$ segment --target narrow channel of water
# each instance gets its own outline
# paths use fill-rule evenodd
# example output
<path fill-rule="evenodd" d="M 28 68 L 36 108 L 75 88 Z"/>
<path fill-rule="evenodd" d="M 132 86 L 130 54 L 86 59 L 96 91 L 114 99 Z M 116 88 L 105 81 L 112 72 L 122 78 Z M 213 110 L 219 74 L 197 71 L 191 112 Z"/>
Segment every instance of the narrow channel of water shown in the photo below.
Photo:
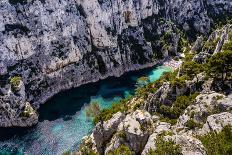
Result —
<path fill-rule="evenodd" d="M 127 73 L 121 77 L 117 78 L 113 77 L 95 83 L 84 85 L 80 87 L 59 93 L 46 103 L 39 108 L 40 117 L 38 125 L 29 129 L 0 129 L 0 154 L 19 154 L 17 155 L 25 154 L 32 155 L 36 154 L 49 155 L 61 154 L 68 150 L 77 150 L 79 144 L 80 144 L 82 137 L 86 135 L 92 131 L 93 127 L 92 121 L 87 119 L 85 115 L 85 106 L 92 102 L 98 102 L 101 108 L 107 108 L 111 107 L 112 103 L 117 102 L 122 99 L 127 97 L 134 92 L 137 79 L 142 76 L 148 76 L 150 81 L 154 81 L 160 78 L 163 72 L 171 71 L 169 67 L 160 66 L 138 71 Z"/>

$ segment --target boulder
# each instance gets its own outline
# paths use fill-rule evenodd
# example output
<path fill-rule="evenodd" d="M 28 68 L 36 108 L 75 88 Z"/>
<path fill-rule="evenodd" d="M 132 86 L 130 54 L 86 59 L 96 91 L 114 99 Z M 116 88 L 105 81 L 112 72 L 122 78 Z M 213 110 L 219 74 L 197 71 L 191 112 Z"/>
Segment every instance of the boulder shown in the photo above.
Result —
<path fill-rule="evenodd" d="M 142 155 L 146 155 L 150 149 L 156 149 L 156 140 L 158 136 L 159 135 L 164 132 L 170 132 L 171 130 L 171 124 L 164 122 L 158 122 L 156 125 L 155 129 L 153 134 L 150 135 L 148 140 L 142 152 Z"/>
<path fill-rule="evenodd" d="M 211 132 L 211 131 L 220 132 L 225 126 L 230 125 L 231 127 L 232 123 L 232 114 L 228 112 L 224 112 L 222 113 L 211 115 L 208 117 L 206 122 L 203 126 L 202 131 L 199 133 L 204 134 Z"/>
<path fill-rule="evenodd" d="M 182 154 L 185 155 L 206 155 L 206 152 L 203 145 L 200 140 L 197 139 L 191 136 L 189 136 L 184 134 L 182 135 L 176 135 L 170 136 L 166 136 L 163 138 L 167 141 L 171 141 L 170 140 L 174 142 L 179 145 L 180 145 Z"/>
<path fill-rule="evenodd" d="M 98 150 L 98 152 L 102 152 L 104 151 L 105 143 L 111 139 L 113 135 L 117 130 L 118 126 L 125 117 L 125 115 L 123 113 L 119 112 L 115 114 L 114 114 L 112 118 L 109 120 L 105 122 L 99 122 L 95 127 L 93 130 L 93 138 L 95 142 L 96 146 Z"/>
<path fill-rule="evenodd" d="M 116 135 L 114 137 L 109 144 L 106 150 L 106 152 L 116 149 L 120 144 L 124 144 L 128 145 L 128 146 L 134 154 L 136 154 L 140 153 L 143 149 L 153 128 L 153 123 L 151 115 L 146 111 L 142 110 L 136 110 L 136 111 L 132 113 L 127 115 L 126 118 L 122 121 L 118 127 Z"/>

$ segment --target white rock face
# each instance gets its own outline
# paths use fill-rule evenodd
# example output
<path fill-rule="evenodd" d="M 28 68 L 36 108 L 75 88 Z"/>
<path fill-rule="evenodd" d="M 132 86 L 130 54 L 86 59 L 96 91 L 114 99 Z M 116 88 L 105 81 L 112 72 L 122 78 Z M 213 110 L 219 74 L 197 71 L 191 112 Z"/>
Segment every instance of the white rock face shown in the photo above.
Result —
<path fill-rule="evenodd" d="M 119 0 L 115 1 L 105 0 L 61 0 L 57 1 L 53 0 L 45 1 L 38 0 L 30 1 L 25 1 L 21 0 L 17 2 L 10 0 L 2 0 L 0 3 L 0 75 L 4 75 L 3 80 L 7 82 L 10 76 L 19 75 L 23 77 L 23 81 L 27 89 L 25 91 L 27 99 L 34 107 L 39 107 L 39 104 L 44 103 L 46 100 L 62 90 L 78 86 L 85 83 L 92 82 L 111 76 L 119 76 L 125 72 L 151 66 L 157 63 L 155 55 L 161 55 L 166 56 L 176 54 L 180 35 L 177 30 L 177 26 L 191 34 L 191 30 L 205 34 L 210 31 L 210 14 L 220 15 L 225 12 L 232 13 L 230 0 L 220 0 L 218 3 L 210 0 L 189 1 L 181 0 L 174 0 L 161 2 L 156 0 Z M 159 40 L 167 31 L 171 31 L 170 38 L 170 49 L 163 50 Z M 6 87 L 5 84 L 0 87 Z"/>
<path fill-rule="evenodd" d="M 202 133 L 206 134 L 207 133 L 211 132 L 212 131 L 220 132 L 223 128 L 224 127 L 228 125 L 232 125 L 232 114 L 228 112 L 222 112 L 224 113 L 216 114 L 212 115 L 207 118 L 207 120 L 202 129 Z"/>
<path fill-rule="evenodd" d="M 103 123 L 103 124 L 100 122 L 96 125 L 93 131 L 93 138 L 97 148 L 99 152 L 103 152 L 103 148 L 105 144 L 113 135 L 117 130 L 117 128 L 118 126 L 125 117 L 125 115 L 120 112 L 114 114 L 112 118 L 109 120 Z"/>
<path fill-rule="evenodd" d="M 166 132 L 170 132 L 171 130 L 171 124 L 164 122 L 158 122 L 156 125 L 154 133 L 150 135 L 148 140 L 145 146 L 143 152 L 142 150 L 142 155 L 146 155 L 150 149 L 151 149 L 155 150 L 156 148 L 156 142 L 157 138 L 161 133 Z"/>
<path fill-rule="evenodd" d="M 29 102 L 27 102 L 25 94 L 25 87 L 23 82 L 21 81 L 19 81 L 19 85 L 17 86 L 17 90 L 12 90 L 12 89 L 9 85 L 8 89 L 2 90 L 0 88 L 0 91 L 6 91 L 4 92 L 8 94 L 6 95 L 1 97 L 0 102 L 0 126 L 3 127 L 24 127 L 31 126 L 37 124 L 38 120 L 38 115 Z M 25 111 L 26 108 L 29 111 Z M 26 112 L 26 115 L 24 115 L 24 112 Z"/>
<path fill-rule="evenodd" d="M 127 115 L 125 119 L 122 121 L 118 127 L 118 131 L 122 131 L 125 132 L 125 139 L 129 142 L 128 144 L 132 151 L 136 153 L 138 153 L 142 150 L 146 143 L 148 139 L 149 135 L 152 130 L 153 126 L 153 122 L 150 114 L 146 111 L 140 110 L 136 110 L 134 113 Z"/>
<path fill-rule="evenodd" d="M 216 47 L 203 47 L 202 44 L 203 44 L 203 40 L 198 39 L 195 43 L 194 48 L 193 46 L 192 53 L 193 51 L 198 52 L 196 51 L 200 52 L 194 56 L 193 60 L 194 60 L 201 63 L 206 61 L 206 59 L 210 57 L 210 55 L 217 53 L 221 51 L 224 44 L 225 43 L 228 41 L 229 33 L 232 29 L 232 25 L 230 24 L 227 25 L 222 28 L 222 29 L 214 31 L 209 37 L 207 41 L 207 43 L 210 43 L 214 42 L 215 46 Z M 197 50 L 197 51 L 193 49 L 196 48 Z M 220 8 L 219 6 L 218 8 Z"/>
<path fill-rule="evenodd" d="M 221 94 L 217 93 L 212 93 L 208 94 L 201 94 L 198 96 L 196 98 L 195 104 L 191 105 L 188 107 L 186 109 L 183 115 L 180 116 L 177 122 L 176 127 L 179 128 L 185 128 L 185 124 L 186 124 L 188 120 L 192 119 L 196 122 L 200 122 L 198 123 L 204 122 L 204 119 L 208 116 L 217 111 L 220 110 L 219 105 L 219 100 L 221 103 L 223 99 L 224 101 L 225 96 Z M 223 98 L 220 100 L 216 99 L 220 97 Z M 221 111 L 223 111 L 222 109 Z"/>
<path fill-rule="evenodd" d="M 181 151 L 183 155 L 206 155 L 206 150 L 205 152 L 204 147 L 200 140 L 197 139 L 191 136 L 185 135 L 175 135 L 173 136 L 165 136 L 164 139 L 174 141 L 175 143 L 180 145 L 182 151 Z"/>

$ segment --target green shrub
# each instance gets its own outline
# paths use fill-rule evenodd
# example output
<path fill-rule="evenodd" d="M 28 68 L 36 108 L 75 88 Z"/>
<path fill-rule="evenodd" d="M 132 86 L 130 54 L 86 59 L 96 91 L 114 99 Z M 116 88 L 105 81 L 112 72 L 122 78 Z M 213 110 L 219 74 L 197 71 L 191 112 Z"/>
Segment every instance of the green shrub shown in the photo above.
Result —
<path fill-rule="evenodd" d="M 167 72 L 163 73 L 163 74 L 160 78 L 160 79 L 153 82 L 149 83 L 143 87 L 141 87 L 137 89 L 136 90 L 135 94 L 137 95 L 135 96 L 142 96 L 146 97 L 149 93 L 154 93 L 162 86 L 163 82 L 171 81 L 176 78 L 177 72 L 178 71 L 173 71 L 175 72 Z"/>
<path fill-rule="evenodd" d="M 232 51 L 232 40 L 228 42 L 223 45 L 223 50 L 228 50 Z"/>
<path fill-rule="evenodd" d="M 166 117 L 170 119 L 175 119 L 179 118 L 180 115 L 183 114 L 183 113 L 188 106 L 191 105 L 191 104 L 199 94 L 200 93 L 195 93 L 189 96 L 185 96 L 185 95 L 177 97 L 175 101 L 172 106 L 173 107 L 162 105 L 159 107 L 158 112 L 164 116 L 165 117 Z"/>
<path fill-rule="evenodd" d="M 132 153 L 128 146 L 124 145 L 120 145 L 119 147 L 112 151 L 108 151 L 110 152 L 106 154 L 108 155 L 132 155 Z"/>
<path fill-rule="evenodd" d="M 94 120 L 94 124 L 96 124 L 101 121 L 106 121 L 110 119 L 114 114 L 120 111 L 122 112 L 126 112 L 128 108 L 126 103 L 132 98 L 130 96 L 129 98 L 121 100 L 119 103 L 114 103 L 111 108 L 107 109 L 105 109 L 101 110 L 99 114 L 95 116 L 93 122 Z"/>
<path fill-rule="evenodd" d="M 217 53 L 210 58 L 209 59 L 207 63 L 207 72 L 208 76 L 216 79 L 220 79 L 223 82 L 228 79 L 230 74 L 231 74 L 232 70 L 232 51 L 228 50 L 225 50 L 227 51 Z"/>
<path fill-rule="evenodd" d="M 201 125 L 200 124 L 195 122 L 193 119 L 189 119 L 185 124 L 187 128 L 188 126 L 189 129 L 193 129 L 197 127 L 201 127 Z"/>
<path fill-rule="evenodd" d="M 20 82 L 22 79 L 22 78 L 18 76 L 13 76 L 15 77 L 11 77 L 10 82 L 10 83 L 13 88 L 17 88 L 19 86 Z"/>
<path fill-rule="evenodd" d="M 170 81 L 171 85 L 175 87 L 181 88 L 181 87 L 185 86 L 186 82 L 185 84 L 185 80 L 188 79 L 184 76 L 182 76 L 178 78 L 173 79 L 175 80 Z"/>
<path fill-rule="evenodd" d="M 156 142 L 157 146 L 157 149 L 155 150 L 150 149 L 147 154 L 148 155 L 182 155 L 180 146 L 176 144 L 172 141 L 164 141 L 162 137 L 162 136 L 158 138 Z"/>
<path fill-rule="evenodd" d="M 197 82 L 198 80 L 197 74 L 198 74 L 204 71 L 204 67 L 203 65 L 198 63 L 194 61 L 187 61 L 185 62 L 184 62 L 182 66 L 182 70 L 183 74 L 191 78 L 191 79 L 195 77 L 197 78 Z"/>
<path fill-rule="evenodd" d="M 231 126 L 227 126 L 219 133 L 212 132 L 206 135 L 199 137 L 199 138 L 203 144 L 205 148 L 208 155 L 231 155 L 232 153 L 232 130 Z"/>

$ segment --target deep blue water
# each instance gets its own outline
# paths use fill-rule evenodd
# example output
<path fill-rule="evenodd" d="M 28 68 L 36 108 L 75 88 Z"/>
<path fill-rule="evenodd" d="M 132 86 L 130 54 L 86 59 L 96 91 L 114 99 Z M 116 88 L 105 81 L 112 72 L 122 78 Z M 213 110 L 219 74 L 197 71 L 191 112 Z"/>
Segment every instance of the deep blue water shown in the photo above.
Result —
<path fill-rule="evenodd" d="M 127 97 L 134 92 L 137 79 L 142 76 L 148 76 L 150 81 L 155 81 L 166 71 L 171 71 L 171 69 L 166 67 L 160 66 L 138 71 L 127 73 L 119 78 L 111 77 L 105 80 L 100 81 L 96 83 L 87 84 L 80 87 L 62 92 L 56 95 L 46 103 L 40 107 L 39 112 L 40 116 L 38 125 L 29 129 L 0 129 L 0 154 L 26 154 L 30 155 L 39 154 L 48 155 L 61 154 L 66 151 L 71 150 L 77 150 L 83 136 L 87 135 L 93 130 L 93 123 L 85 115 L 85 106 L 96 101 L 100 106 L 102 108 L 108 108 L 115 102 Z"/>

